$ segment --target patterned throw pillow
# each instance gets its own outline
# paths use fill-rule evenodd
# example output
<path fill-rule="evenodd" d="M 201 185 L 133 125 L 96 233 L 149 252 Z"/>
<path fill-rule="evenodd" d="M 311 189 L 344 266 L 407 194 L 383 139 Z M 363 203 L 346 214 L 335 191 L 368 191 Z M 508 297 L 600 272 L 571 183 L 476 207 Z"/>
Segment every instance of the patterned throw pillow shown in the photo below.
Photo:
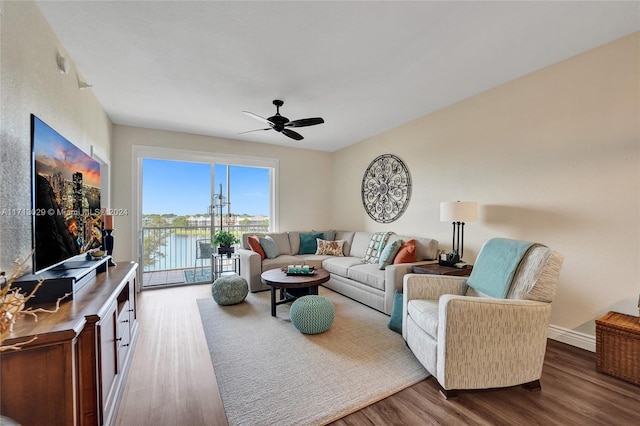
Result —
<path fill-rule="evenodd" d="M 251 250 L 259 254 L 261 258 L 261 260 L 264 260 L 266 256 L 260 244 L 259 238 L 257 236 L 253 235 L 252 236 L 248 236 L 247 240 Z"/>
<path fill-rule="evenodd" d="M 388 239 L 392 232 L 378 232 L 372 234 L 366 253 L 363 259 L 363 263 L 378 263 L 379 258 L 386 243 Z"/>
<path fill-rule="evenodd" d="M 323 255 L 344 256 L 343 251 L 343 246 L 346 240 L 342 240 L 330 241 L 324 240 L 317 238 L 317 248 L 316 255 Z"/>
<path fill-rule="evenodd" d="M 277 246 L 274 240 L 269 236 L 264 237 L 259 237 L 259 241 L 261 246 L 264 251 L 266 258 L 271 259 L 276 258 L 280 254 Z"/>

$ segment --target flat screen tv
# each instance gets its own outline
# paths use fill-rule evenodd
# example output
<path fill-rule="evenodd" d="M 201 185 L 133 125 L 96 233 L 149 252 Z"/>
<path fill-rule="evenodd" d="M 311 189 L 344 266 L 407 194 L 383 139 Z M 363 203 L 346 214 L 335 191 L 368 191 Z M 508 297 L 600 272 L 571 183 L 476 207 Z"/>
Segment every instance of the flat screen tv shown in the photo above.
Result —
<path fill-rule="evenodd" d="M 65 260 L 102 245 L 102 229 L 100 195 L 100 163 L 81 150 L 34 115 L 31 115 L 32 179 L 33 209 L 33 244 L 35 249 L 33 267 L 33 273 L 37 274 L 62 264 Z"/>

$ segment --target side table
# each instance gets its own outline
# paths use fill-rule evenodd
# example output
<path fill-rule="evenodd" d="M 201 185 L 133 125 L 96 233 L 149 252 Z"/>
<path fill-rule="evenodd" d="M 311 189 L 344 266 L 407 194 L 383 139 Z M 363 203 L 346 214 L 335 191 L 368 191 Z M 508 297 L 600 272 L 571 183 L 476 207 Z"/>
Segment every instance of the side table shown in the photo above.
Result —
<path fill-rule="evenodd" d="M 630 315 L 614 312 L 610 312 L 596 319 L 596 370 L 640 386 L 640 318 Z"/>
<path fill-rule="evenodd" d="M 223 254 L 213 253 L 211 258 L 212 270 L 212 277 L 214 282 L 218 278 L 223 275 L 230 274 L 240 274 L 240 257 L 238 253 L 234 253 L 229 256 L 227 254 Z"/>
<path fill-rule="evenodd" d="M 473 265 L 469 265 L 465 268 L 459 268 L 441 265 L 434 263 L 430 264 L 412 266 L 411 273 L 424 274 L 440 275 L 463 276 L 469 276 L 473 268 Z"/>

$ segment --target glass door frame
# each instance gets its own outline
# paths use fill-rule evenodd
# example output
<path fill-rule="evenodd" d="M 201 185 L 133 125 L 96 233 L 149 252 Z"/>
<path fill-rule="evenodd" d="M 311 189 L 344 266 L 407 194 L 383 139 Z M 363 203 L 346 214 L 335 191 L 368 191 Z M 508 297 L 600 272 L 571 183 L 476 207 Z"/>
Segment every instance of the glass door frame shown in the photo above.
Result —
<path fill-rule="evenodd" d="M 215 178 L 214 171 L 215 164 L 222 164 L 265 168 L 269 168 L 270 192 L 270 208 L 269 227 L 271 231 L 277 231 L 279 222 L 278 215 L 279 196 L 278 185 L 278 159 L 257 157 L 202 151 L 132 145 L 132 175 L 131 223 L 132 235 L 137 236 L 131 239 L 131 251 L 140 266 L 142 262 L 142 167 L 143 159 L 148 158 L 173 161 L 180 161 L 202 163 L 208 163 L 212 165 L 211 180 L 212 193 L 215 193 L 214 182 Z M 142 268 L 138 267 L 137 292 L 142 289 Z"/>

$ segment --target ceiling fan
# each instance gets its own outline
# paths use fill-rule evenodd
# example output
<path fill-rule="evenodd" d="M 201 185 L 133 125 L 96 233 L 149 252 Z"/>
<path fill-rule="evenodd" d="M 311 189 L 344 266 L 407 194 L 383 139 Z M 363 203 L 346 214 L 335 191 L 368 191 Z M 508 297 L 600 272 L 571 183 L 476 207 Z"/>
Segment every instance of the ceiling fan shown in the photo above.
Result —
<path fill-rule="evenodd" d="M 256 131 L 269 130 L 274 130 L 283 134 L 295 140 L 302 140 L 303 136 L 288 127 L 305 127 L 324 123 L 323 118 L 319 117 L 302 119 L 291 121 L 286 117 L 280 115 L 279 108 L 285 103 L 281 100 L 272 100 L 277 109 L 276 114 L 266 119 L 253 113 L 246 111 L 241 111 L 244 113 L 268 125 L 269 127 L 261 129 L 257 129 L 239 133 L 242 134 Z"/>

